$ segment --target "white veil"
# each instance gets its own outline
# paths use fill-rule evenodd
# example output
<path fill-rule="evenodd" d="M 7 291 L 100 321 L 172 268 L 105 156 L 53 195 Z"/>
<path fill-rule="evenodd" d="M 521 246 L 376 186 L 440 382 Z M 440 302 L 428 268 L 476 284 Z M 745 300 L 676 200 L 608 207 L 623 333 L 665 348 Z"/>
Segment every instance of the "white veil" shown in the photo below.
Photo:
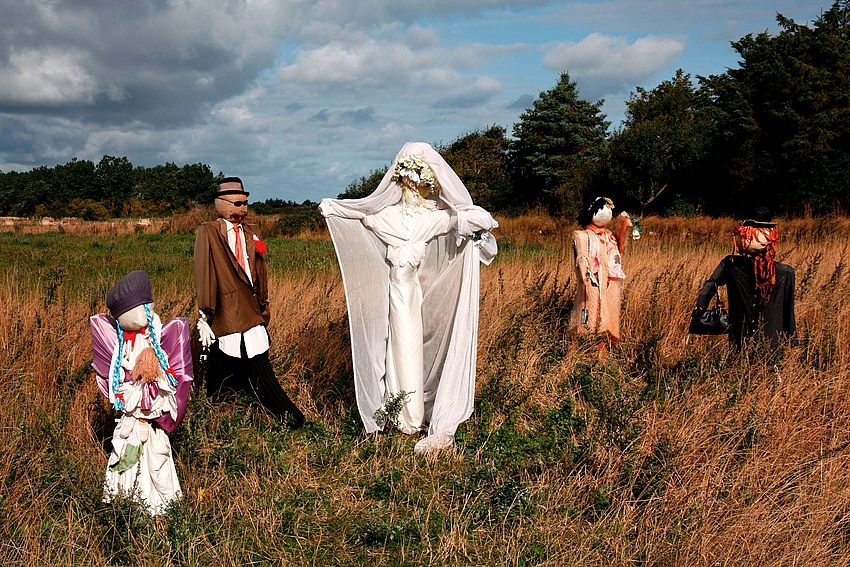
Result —
<path fill-rule="evenodd" d="M 479 295 L 479 262 L 490 263 L 497 252 L 495 238 L 487 232 L 499 225 L 486 211 L 472 204 L 472 199 L 458 176 L 438 153 L 427 143 L 411 142 L 405 144 L 374 193 L 365 198 L 348 200 L 323 199 L 320 208 L 327 221 L 341 268 L 349 314 L 355 386 L 358 409 L 368 434 L 382 427 L 375 421 L 375 411 L 382 407 L 386 397 L 385 368 L 388 332 L 390 266 L 386 259 L 387 247 L 360 220 L 398 202 L 402 198 L 401 185 L 391 179 L 399 158 L 412 155 L 422 158 L 433 170 L 441 187 L 437 201 L 439 209 L 450 209 L 458 215 L 457 231 L 433 239 L 428 244 L 426 254 L 418 269 L 423 296 L 425 420 L 429 422 L 429 435 L 454 435 L 458 425 L 471 415 L 474 403 Z M 484 231 L 482 240 L 474 241 L 470 238 L 478 230 Z"/>

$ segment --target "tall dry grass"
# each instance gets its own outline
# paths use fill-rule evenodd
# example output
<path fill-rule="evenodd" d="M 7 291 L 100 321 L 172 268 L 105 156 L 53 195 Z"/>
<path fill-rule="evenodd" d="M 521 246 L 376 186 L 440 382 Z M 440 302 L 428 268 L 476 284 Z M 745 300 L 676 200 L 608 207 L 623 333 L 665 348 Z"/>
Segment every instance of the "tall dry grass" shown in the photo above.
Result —
<path fill-rule="evenodd" d="M 88 316 L 104 308 L 103 298 L 63 292 L 63 283 L 12 270 L 0 282 L 0 483 L 0 560 L 14 565 L 239 565 L 243 564 L 484 565 L 845 565 L 850 547 L 850 489 L 846 474 L 850 452 L 850 350 L 848 344 L 847 218 L 782 222 L 778 257 L 796 268 L 800 346 L 771 353 L 755 344 L 739 353 L 729 349 L 724 338 L 688 337 L 685 326 L 699 287 L 730 247 L 730 219 L 645 219 L 644 238 L 631 244 L 626 256 L 622 340 L 601 364 L 594 340 L 571 340 L 565 327 L 574 292 L 569 224 L 532 216 L 500 220 L 501 257 L 482 271 L 476 413 L 459 431 L 457 447 L 433 458 L 412 455 L 413 440 L 392 432 L 369 438 L 361 436 L 353 400 L 347 322 L 340 276 L 334 267 L 271 270 L 273 362 L 283 383 L 313 423 L 300 431 L 288 432 L 245 399 L 214 406 L 198 391 L 186 421 L 172 438 L 185 497 L 167 516 L 151 520 L 130 502 L 103 504 L 99 499 L 110 413 L 97 392 L 89 366 Z M 162 319 L 192 312 L 193 298 L 182 277 L 166 272 L 153 276 Z"/>

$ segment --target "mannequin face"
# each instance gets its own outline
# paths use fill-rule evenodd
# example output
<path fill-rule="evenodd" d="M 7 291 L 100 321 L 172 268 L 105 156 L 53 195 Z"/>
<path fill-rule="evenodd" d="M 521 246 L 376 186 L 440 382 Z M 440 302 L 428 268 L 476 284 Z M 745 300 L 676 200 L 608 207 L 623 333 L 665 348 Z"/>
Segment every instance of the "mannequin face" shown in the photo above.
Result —
<path fill-rule="evenodd" d="M 769 241 L 767 234 L 767 229 L 763 229 L 753 231 L 753 238 L 748 242 L 744 242 L 740 235 L 735 235 L 735 241 L 737 249 L 742 253 L 748 255 L 756 255 L 762 252 L 767 248 Z"/>
<path fill-rule="evenodd" d="M 418 194 L 424 198 L 430 193 L 430 189 L 427 185 L 416 182 L 407 177 L 402 177 L 401 179 L 403 188 L 411 192 Z"/>
<path fill-rule="evenodd" d="M 607 204 L 592 217 L 592 222 L 595 226 L 599 227 L 603 227 L 608 224 L 611 220 L 613 215 L 612 210 Z"/>
<path fill-rule="evenodd" d="M 242 223 L 247 214 L 248 209 L 247 204 L 247 195 L 232 194 L 215 197 L 215 208 L 219 216 L 236 224 Z M 240 206 L 236 206 L 236 203 L 240 203 Z"/>
<path fill-rule="evenodd" d="M 136 331 L 148 326 L 147 316 L 143 305 L 140 305 L 120 315 L 117 319 L 122 329 L 130 331 Z M 153 303 L 151 303 L 151 310 L 153 310 Z"/>

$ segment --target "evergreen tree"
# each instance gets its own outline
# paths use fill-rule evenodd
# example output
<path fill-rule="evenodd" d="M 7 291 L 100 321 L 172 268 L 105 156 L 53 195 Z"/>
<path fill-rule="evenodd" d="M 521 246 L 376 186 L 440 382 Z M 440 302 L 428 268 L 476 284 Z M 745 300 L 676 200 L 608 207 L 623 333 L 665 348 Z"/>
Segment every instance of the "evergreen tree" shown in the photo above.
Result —
<path fill-rule="evenodd" d="M 541 205 L 553 212 L 565 212 L 565 208 L 581 202 L 581 192 L 585 183 L 576 184 L 570 182 L 586 176 L 588 167 L 592 168 L 604 143 L 609 123 L 601 112 L 602 100 L 592 103 L 580 98 L 575 82 L 571 81 L 567 72 L 563 72 L 556 86 L 549 91 L 541 92 L 538 99 L 520 117 L 520 121 L 514 125 L 510 155 L 515 179 L 514 189 L 525 203 L 532 205 Z"/>
<path fill-rule="evenodd" d="M 810 25 L 801 25 L 779 14 L 776 18 L 781 30 L 777 36 L 749 34 L 732 45 L 741 57 L 738 68 L 703 80 L 712 91 L 717 107 L 721 110 L 719 156 L 731 197 L 740 199 L 748 206 L 755 203 L 772 203 L 774 208 L 800 211 L 809 206 L 816 212 L 829 212 L 838 204 L 847 207 L 850 203 L 850 0 L 839 0 Z"/>

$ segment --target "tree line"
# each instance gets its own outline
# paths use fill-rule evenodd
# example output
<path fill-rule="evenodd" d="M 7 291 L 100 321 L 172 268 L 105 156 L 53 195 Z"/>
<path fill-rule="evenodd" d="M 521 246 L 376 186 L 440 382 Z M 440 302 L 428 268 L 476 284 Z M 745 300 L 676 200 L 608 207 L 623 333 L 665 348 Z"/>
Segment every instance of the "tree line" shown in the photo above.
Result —
<path fill-rule="evenodd" d="M 66 164 L 53 167 L 42 166 L 23 173 L 14 172 L 0 173 L 0 214 L 10 216 L 28 216 L 79 217 L 89 220 L 101 220 L 117 217 L 159 216 L 187 210 L 197 204 L 213 202 L 217 177 L 213 173 L 206 164 L 188 164 L 180 167 L 172 163 L 147 168 L 133 165 L 126 157 L 104 156 L 98 163 L 74 158 Z"/>
<path fill-rule="evenodd" d="M 601 109 L 604 101 L 582 100 L 576 84 L 565 70 L 552 90 L 544 90 L 513 126 L 511 137 L 501 125 L 473 131 L 437 148 L 465 183 L 475 202 L 489 210 L 512 214 L 539 207 L 553 214 L 574 217 L 584 201 L 595 195 L 607 195 L 623 208 L 640 213 L 738 215 L 760 203 L 780 214 L 847 212 L 850 201 L 850 0 L 837 0 L 808 26 L 777 14 L 779 34 L 749 34 L 730 45 L 739 56 L 738 66 L 718 75 L 692 77 L 681 70 L 651 90 L 637 87 L 626 103 L 625 121 L 613 131 Z M 53 168 L 41 167 L 25 173 L 0 173 L 0 214 L 19 216 L 47 215 L 95 218 L 165 214 L 212 202 L 217 178 L 206 164 L 135 167 L 125 158 L 106 156 L 98 163 L 76 159 Z M 370 194 L 386 172 L 386 166 L 351 182 L 339 197 L 354 198 Z M 295 209 L 295 203 L 268 200 L 265 209 Z"/>
<path fill-rule="evenodd" d="M 612 132 L 601 107 L 604 101 L 585 101 L 565 70 L 554 88 L 543 92 L 520 117 L 508 138 L 506 129 L 497 125 L 465 135 L 438 149 L 468 187 L 474 201 L 488 209 L 509 212 L 540 206 L 554 214 L 574 217 L 585 200 L 604 194 L 621 206 L 641 213 L 738 215 L 761 203 L 781 214 L 847 212 L 850 197 L 850 0 L 839 0 L 809 25 L 798 24 L 778 13 L 779 34 L 749 34 L 731 45 L 740 57 L 737 68 L 695 80 L 681 70 L 651 90 L 638 87 L 626 103 L 625 122 Z M 341 197 L 363 196 L 373 190 L 385 170 L 379 170 L 350 184 Z"/>

